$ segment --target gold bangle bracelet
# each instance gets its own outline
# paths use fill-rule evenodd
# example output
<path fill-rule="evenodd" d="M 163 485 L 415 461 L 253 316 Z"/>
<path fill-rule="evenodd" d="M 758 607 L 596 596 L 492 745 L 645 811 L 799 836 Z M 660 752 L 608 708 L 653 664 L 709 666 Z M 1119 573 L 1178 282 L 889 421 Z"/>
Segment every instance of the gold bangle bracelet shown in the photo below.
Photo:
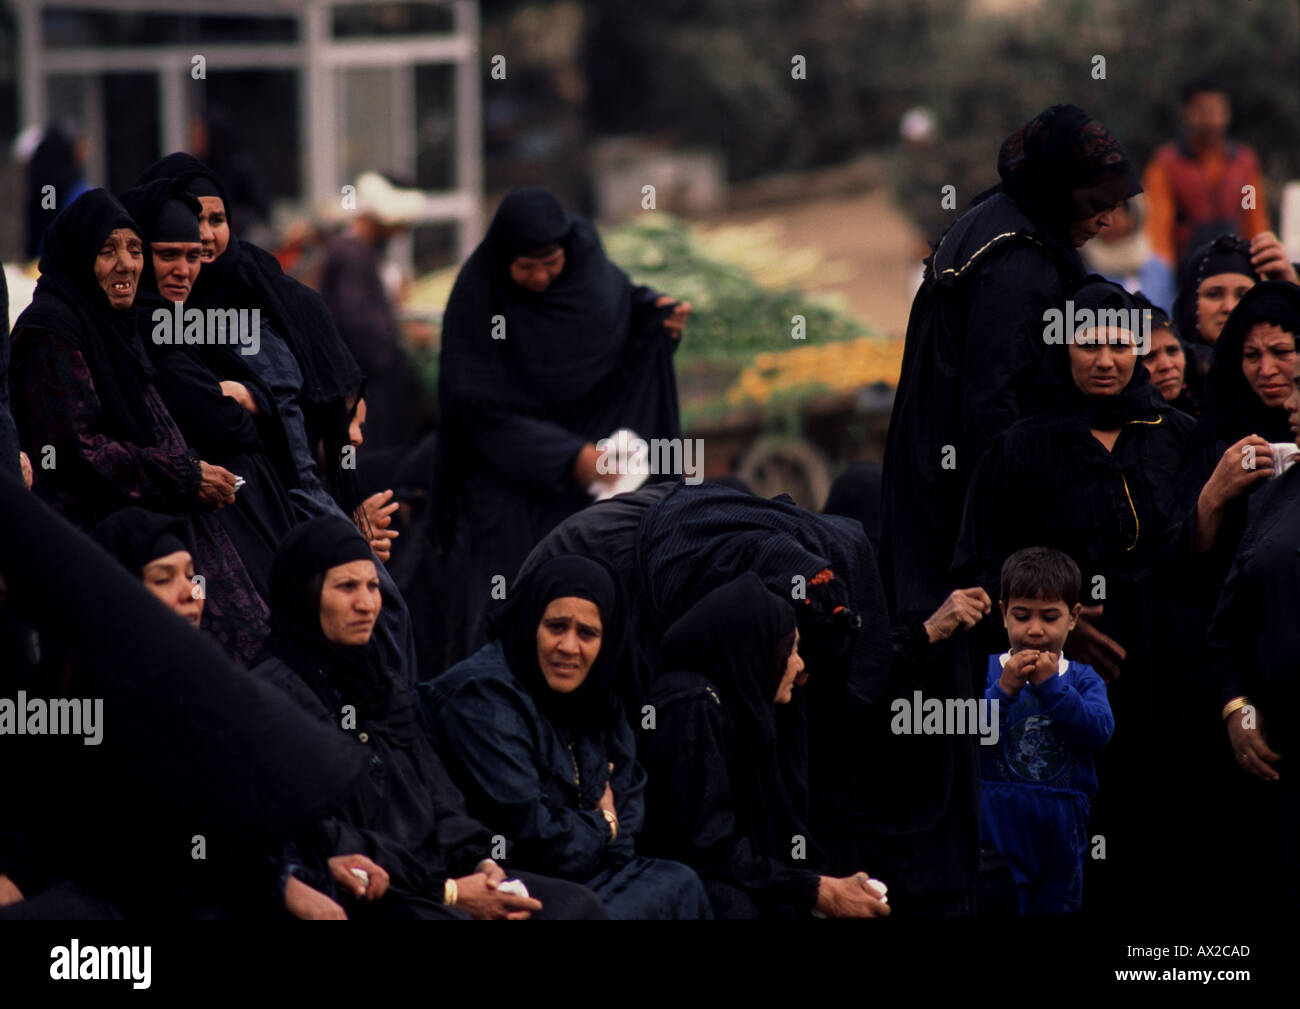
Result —
<path fill-rule="evenodd" d="M 448 906 L 456 906 L 458 899 L 458 885 L 454 879 L 449 878 L 445 881 L 444 892 L 444 904 Z"/>
<path fill-rule="evenodd" d="M 616 814 L 606 808 L 601 810 L 611 830 L 611 842 L 617 839 L 618 829 L 618 819 Z"/>
<path fill-rule="evenodd" d="M 1240 709 L 1249 705 L 1249 699 L 1244 695 L 1233 699 L 1226 704 L 1221 711 L 1222 719 L 1226 720 L 1232 713 Z"/>

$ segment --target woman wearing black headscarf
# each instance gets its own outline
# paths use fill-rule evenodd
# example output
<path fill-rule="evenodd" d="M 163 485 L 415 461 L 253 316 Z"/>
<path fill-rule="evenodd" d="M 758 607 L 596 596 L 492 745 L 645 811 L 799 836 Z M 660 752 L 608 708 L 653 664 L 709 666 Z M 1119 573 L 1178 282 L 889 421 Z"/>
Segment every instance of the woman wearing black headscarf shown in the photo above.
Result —
<path fill-rule="evenodd" d="M 1050 349 L 1046 363 L 1053 403 L 1009 428 L 981 460 L 971 485 L 953 567 L 956 578 L 969 577 L 995 592 L 1002 559 L 1024 546 L 1050 546 L 1069 554 L 1081 568 L 1087 603 L 1068 645 L 1071 658 L 1092 665 L 1106 678 L 1116 726 L 1113 738 L 1098 760 L 1100 792 L 1093 814 L 1094 828 L 1110 842 L 1106 860 L 1091 863 L 1107 900 L 1119 899 L 1114 887 L 1144 885 L 1153 893 L 1176 884 L 1178 851 L 1142 851 L 1144 843 L 1175 849 L 1172 836 L 1190 817 L 1178 762 L 1200 746 L 1203 738 L 1179 716 L 1194 706 L 1185 649 L 1176 642 L 1189 567 L 1199 485 L 1188 477 L 1194 421 L 1170 407 L 1152 386 L 1135 350 L 1141 339 L 1127 327 L 1084 326 Z M 1127 291 L 1100 278 L 1092 278 L 1073 294 L 1074 309 L 1131 311 L 1135 307 Z M 1006 648 L 998 627 L 989 624 L 982 649 L 990 654 Z"/>
<path fill-rule="evenodd" d="M 30 698 L 62 698 L 86 707 L 95 699 L 99 740 L 92 746 L 76 735 L 0 734 L 0 764 L 6 768 L 4 828 L 11 828 L 21 845 L 0 851 L 0 868 L 31 898 L 61 877 L 74 879 L 127 915 L 169 920 L 194 911 L 193 898 L 263 911 L 265 874 L 241 875 L 260 850 L 277 850 L 301 829 L 329 813 L 365 775 L 365 761 L 331 728 L 317 726 L 277 691 L 253 677 L 182 620 L 168 619 L 134 573 L 128 571 L 16 482 L 0 475 L 0 629 L 0 697 L 13 698 L 22 689 Z M 201 884 L 223 878 L 225 890 L 211 891 Z M 68 801 L 68 782 L 77 783 L 76 801 Z M 13 635 L 14 620 L 26 624 L 26 634 Z"/>
<path fill-rule="evenodd" d="M 583 882 L 601 897 L 613 919 L 711 918 L 706 892 L 694 872 L 680 863 L 636 855 L 636 839 L 643 829 L 646 776 L 636 758 L 632 732 L 613 690 L 622 651 L 625 613 L 617 576 L 602 563 L 578 556 L 560 556 L 540 566 L 535 575 L 513 588 L 509 605 L 492 626 L 493 641 L 425 686 L 424 704 L 434 741 L 475 814 L 516 845 L 515 859 L 558 876 Z"/>
<path fill-rule="evenodd" d="M 1206 617 L 1233 556 L 1245 524 L 1250 498 L 1274 473 L 1274 446 L 1291 443 L 1286 404 L 1296 372 L 1297 342 L 1300 338 L 1300 286 L 1280 281 L 1266 281 L 1245 290 L 1216 339 L 1188 473 L 1201 488 L 1194 544 L 1195 552 L 1210 555 L 1205 561 L 1209 591 L 1200 598 Z"/>
<path fill-rule="evenodd" d="M 344 808 L 285 851 L 283 868 L 355 910 L 393 917 L 526 917 L 546 905 L 547 917 L 601 917 L 591 895 L 562 882 L 528 874 L 521 876 L 532 898 L 497 891 L 506 875 L 490 857 L 495 841 L 486 827 L 467 816 L 463 801 L 427 739 L 410 690 L 386 669 L 383 656 L 372 640 L 381 601 L 376 566 L 368 544 L 351 523 L 329 515 L 295 527 L 278 551 L 271 575 L 272 637 L 267 658 L 253 670 L 295 698 L 310 714 L 356 740 L 358 748 L 369 754 L 370 775 Z M 352 868 L 364 870 L 369 878 L 359 889 Z"/>
<path fill-rule="evenodd" d="M 161 159 L 139 176 L 137 186 L 161 179 L 178 179 L 199 200 L 203 266 L 187 304 L 201 309 L 258 308 L 262 326 L 261 349 L 245 362 L 273 393 L 298 471 L 299 491 L 292 496 L 302 512 L 312 516 L 332 511 L 321 479 L 332 484 L 346 443 L 347 416 L 362 385 L 362 375 L 319 295 L 285 273 L 270 253 L 235 236 L 231 209 L 220 177 L 191 155 L 177 152 Z M 333 436 L 325 453 L 323 474 L 315 449 L 329 431 Z M 343 475 L 339 475 L 341 506 L 349 514 L 361 503 L 342 494 Z"/>
<path fill-rule="evenodd" d="M 1180 268 L 1177 293 L 1172 310 L 1172 317 L 1189 354 L 1187 381 L 1193 395 L 1202 397 L 1212 358 L 1213 348 L 1230 314 L 1245 293 L 1261 279 L 1251 261 L 1250 243 L 1233 235 L 1222 235 L 1196 248 Z"/>
<path fill-rule="evenodd" d="M 522 188 L 505 197 L 483 241 L 462 268 L 444 314 L 439 370 L 440 423 L 436 475 L 439 530 L 449 557 L 449 582 L 461 593 L 447 608 L 448 625 L 456 630 L 448 658 L 453 662 L 476 650 L 485 641 L 486 612 L 494 574 L 512 577 L 533 545 L 558 522 L 592 501 L 588 488 L 598 480 L 596 441 L 626 427 L 644 439 L 681 437 L 672 357 L 690 307 L 636 286 L 605 255 L 595 230 L 585 219 L 565 212 L 555 197 L 544 189 Z"/>
<path fill-rule="evenodd" d="M 141 339 L 156 369 L 154 382 L 189 446 L 244 479 L 232 505 L 216 513 L 260 593 L 267 595 L 269 571 L 276 546 L 296 521 L 287 488 L 296 485 L 296 474 L 285 435 L 268 388 L 259 388 L 257 396 L 248 395 L 253 411 L 242 405 L 230 389 L 233 383 L 246 390 L 259 384 L 245 360 L 261 347 L 252 322 L 229 321 L 222 333 L 204 318 L 201 343 L 184 343 L 174 304 L 186 302 L 199 268 L 201 205 L 180 180 L 158 180 L 127 191 L 120 198 L 141 229 L 152 254 L 145 257 L 134 310 Z M 169 284 L 167 298 L 160 294 L 157 267 L 165 271 Z M 172 265 L 188 253 L 196 257 L 193 264 Z M 266 402 L 270 408 L 263 412 L 256 401 Z"/>
<path fill-rule="evenodd" d="M 821 856 L 807 827 L 807 781 L 792 782 L 778 742 L 777 705 L 790 703 L 793 686 L 805 679 L 793 609 L 767 589 L 757 575 L 749 573 L 710 593 L 668 629 L 660 648 L 664 672 L 650 694 L 656 721 L 645 735 L 643 753 L 648 773 L 646 850 L 690 864 L 701 875 L 718 918 L 790 917 L 815 911 L 828 916 L 871 917 L 890 912 L 866 886 L 866 874 L 840 880 L 824 874 Z"/>
<path fill-rule="evenodd" d="M 882 470 L 879 464 L 871 461 L 854 462 L 838 476 L 831 485 L 822 513 L 856 519 L 863 525 L 874 551 L 879 552 L 881 528 L 881 488 Z"/>
<path fill-rule="evenodd" d="M 1142 189 L 1117 137 L 1075 105 L 1057 105 L 1045 110 L 1006 139 L 997 156 L 1001 184 L 980 196 L 943 236 L 926 265 L 925 278 L 913 306 L 885 454 L 883 484 L 882 571 L 895 616 L 900 622 L 928 616 L 956 586 L 948 576 L 967 488 L 977 463 L 988 445 L 1035 404 L 1039 390 L 1037 372 L 1044 353 L 1044 311 L 1061 305 L 1086 273 L 1077 250 L 1108 224 L 1113 208 Z"/>
<path fill-rule="evenodd" d="M 204 594 L 196 589 L 192 546 L 187 541 L 188 533 L 181 519 L 129 506 L 108 517 L 95 528 L 91 537 L 115 556 L 124 567 L 142 580 L 147 589 L 181 617 L 196 626 L 200 626 L 204 603 Z"/>
<path fill-rule="evenodd" d="M 256 655 L 265 631 L 266 609 L 222 526 L 209 509 L 233 502 L 235 474 L 202 460 L 186 443 L 152 382 L 154 370 L 138 334 L 131 308 L 137 295 L 144 251 L 139 228 L 116 199 L 103 190 L 91 190 L 65 209 L 46 232 L 41 278 L 31 306 L 16 320 L 10 375 L 15 417 L 26 452 L 40 464 L 37 491 L 70 521 L 86 529 L 128 503 L 186 516 L 207 582 L 205 625 L 232 655 L 246 662 Z"/>
<path fill-rule="evenodd" d="M 552 558 L 571 553 L 599 559 L 628 574 L 628 654 L 616 688 L 630 711 L 641 710 L 660 671 L 659 644 L 668 627 L 709 592 L 752 570 L 772 592 L 789 600 L 803 635 L 802 652 L 815 678 L 778 717 L 790 723 L 781 744 L 796 771 L 792 780 L 808 780 L 812 827 L 837 872 L 853 872 L 862 862 L 856 847 L 871 822 L 869 797 L 888 770 L 876 760 L 876 740 L 862 731 L 864 716 L 889 699 L 892 656 L 890 622 L 871 545 L 859 521 L 807 512 L 784 495 L 768 499 L 708 481 L 700 485 L 660 484 L 594 504 L 560 523 L 531 552 L 517 576 L 521 582 Z"/>
<path fill-rule="evenodd" d="M 250 411 L 254 403 L 263 414 L 278 413 L 296 473 L 296 485 L 288 489 L 300 519 L 332 514 L 353 520 L 361 509 L 358 525 L 380 553 L 386 551 L 385 518 L 378 513 L 383 494 L 362 501 L 357 477 L 359 420 L 364 407 L 364 379 L 319 294 L 284 273 L 271 253 L 233 235 L 232 211 L 220 177 L 191 155 L 177 151 L 159 160 L 142 174 L 137 184 L 175 178 L 201 202 L 200 227 L 203 266 L 186 305 L 204 309 L 259 309 L 261 322 L 259 350 L 242 361 L 259 381 L 245 387 L 227 380 L 222 386 Z M 389 662 L 410 683 L 416 682 L 417 664 L 409 611 L 386 567 L 379 568 L 385 602 L 376 634 Z"/>
<path fill-rule="evenodd" d="M 1227 852 L 1223 864 L 1249 866 L 1253 884 L 1231 886 L 1226 896 L 1236 912 L 1247 911 L 1268 916 L 1290 911 L 1300 896 L 1300 776 L 1284 757 L 1300 746 L 1295 714 L 1300 703 L 1294 669 L 1300 650 L 1300 563 L 1300 466 L 1294 466 L 1255 495 L 1251 514 L 1207 633 L 1217 697 L 1219 733 L 1231 743 L 1231 758 L 1236 765 L 1225 789 L 1212 792 L 1234 812 L 1224 825 L 1222 844 L 1213 850 Z M 1294 386 L 1288 404 L 1291 431 L 1300 444 L 1300 384 Z"/>
<path fill-rule="evenodd" d="M 1150 312 L 1151 347 L 1143 359 L 1152 383 L 1165 401 L 1178 410 L 1192 417 L 1199 417 L 1201 403 L 1190 393 L 1186 380 L 1189 354 L 1167 313 L 1138 291 L 1132 295 L 1134 303 L 1140 310 Z"/>

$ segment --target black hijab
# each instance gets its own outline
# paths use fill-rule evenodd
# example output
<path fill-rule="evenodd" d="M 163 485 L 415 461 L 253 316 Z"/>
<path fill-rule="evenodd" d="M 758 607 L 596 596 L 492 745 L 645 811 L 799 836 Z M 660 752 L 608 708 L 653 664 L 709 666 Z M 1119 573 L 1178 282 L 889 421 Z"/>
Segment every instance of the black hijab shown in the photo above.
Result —
<path fill-rule="evenodd" d="M 1293 441 L 1288 422 L 1288 411 L 1283 407 L 1267 407 L 1247 381 L 1242 370 L 1244 342 L 1251 328 L 1260 323 L 1277 325 L 1300 341 L 1300 287 L 1283 281 L 1264 281 L 1247 291 L 1230 315 L 1214 348 L 1213 361 L 1207 379 L 1202 416 L 1197 434 L 1199 440 L 1216 440 L 1231 444 L 1250 434 L 1256 434 L 1273 443 Z"/>
<path fill-rule="evenodd" d="M 384 729 L 392 741 L 411 750 L 415 745 L 414 734 L 419 731 L 414 708 L 408 693 L 397 689 L 373 638 L 363 646 L 342 646 L 329 640 L 322 629 L 320 615 L 320 586 L 315 577 L 334 567 L 360 560 L 375 561 L 370 547 L 355 527 L 340 516 L 326 515 L 298 525 L 283 539 L 272 564 L 269 583 L 272 637 L 267 648 L 300 674 L 330 712 L 337 712 L 341 703 L 354 705 L 359 720 Z"/>
<path fill-rule="evenodd" d="M 318 820 L 346 796 L 366 769 L 354 746 L 342 745 L 338 733 L 311 720 L 278 690 L 255 679 L 223 653 L 214 641 L 179 619 L 159 619 L 161 605 L 135 577 L 20 484 L 0 474 L 0 569 L 17 615 L 73 653 L 78 679 L 73 685 L 76 695 L 103 699 L 104 738 L 97 755 L 108 761 L 103 780 L 130 783 L 133 807 L 149 820 L 161 816 L 185 837 L 210 831 L 281 842 L 293 831 Z M 120 823 L 105 821 L 104 830 L 120 833 Z M 150 844 L 148 831 L 136 840 Z"/>
<path fill-rule="evenodd" d="M 1193 417 L 1199 417 L 1201 408 L 1199 396 L 1193 394 L 1190 386 L 1191 372 L 1196 366 L 1193 352 L 1168 313 L 1161 307 L 1156 305 L 1139 290 L 1132 294 L 1133 303 L 1141 310 L 1150 312 L 1150 330 L 1153 336 L 1158 330 L 1165 329 L 1178 341 L 1184 355 L 1184 366 L 1183 385 L 1179 395 L 1168 403 L 1176 409 Z"/>
<path fill-rule="evenodd" d="M 204 262 L 188 303 L 200 308 L 260 308 L 269 323 L 288 344 L 303 374 L 302 402 L 305 407 L 341 403 L 359 388 L 362 374 L 319 295 L 284 272 L 273 255 L 235 236 L 231 202 L 221 179 L 203 163 L 187 153 L 175 152 L 159 160 L 140 175 L 137 185 L 159 179 L 178 179 L 186 182 L 190 192 L 199 196 L 216 195 L 222 198 L 231 232 L 228 248 L 211 263 Z"/>
<path fill-rule="evenodd" d="M 594 228 L 584 218 L 566 213 L 552 194 L 541 188 L 518 188 L 502 201 L 484 239 L 461 269 L 445 310 L 439 374 L 439 396 L 443 411 L 460 404 L 499 405 L 526 412 L 577 400 L 617 369 L 629 332 L 632 286 L 625 273 L 607 259 Z M 509 276 L 509 265 L 516 255 L 560 244 L 567 255 L 564 269 L 545 292 L 537 294 L 517 286 Z M 505 339 L 493 339 L 493 317 L 504 316 Z"/>
<path fill-rule="evenodd" d="M 661 643 L 663 670 L 691 670 L 707 677 L 718 689 L 738 737 L 729 757 L 728 772 L 736 801 L 736 812 L 744 830 L 755 838 L 767 855 L 780 851 L 792 833 L 806 833 L 795 796 L 802 796 L 808 788 L 801 763 L 785 761 L 779 745 L 775 694 L 795 642 L 795 615 L 791 605 L 767 589 L 758 575 L 748 571 L 735 580 L 712 591 L 669 627 Z M 786 774 L 805 778 L 791 784 Z"/>
<path fill-rule="evenodd" d="M 1200 334 L 1198 323 L 1198 291 L 1205 278 L 1227 273 L 1239 274 L 1251 277 L 1257 282 L 1261 279 L 1252 264 L 1249 242 L 1234 235 L 1224 234 L 1201 246 L 1191 253 L 1180 271 L 1176 298 L 1173 307 L 1173 318 L 1179 335 L 1185 346 L 1209 346 Z"/>
<path fill-rule="evenodd" d="M 545 715 L 560 729 L 598 731 L 614 724 L 617 709 L 613 698 L 624 639 L 625 607 L 619 576 L 600 560 L 566 553 L 546 561 L 511 591 L 509 600 L 490 618 L 488 633 L 491 638 L 500 640 L 511 672 L 522 682 Z M 549 602 L 561 597 L 578 597 L 595 603 L 600 613 L 602 626 L 601 646 L 587 677 L 579 687 L 566 695 L 550 689 L 538 662 L 537 630 Z"/>
<path fill-rule="evenodd" d="M 15 320 L 14 333 L 27 328 L 55 333 L 82 354 L 91 375 L 103 412 L 102 424 L 113 437 L 145 447 L 155 445 L 154 422 L 144 399 L 154 370 L 136 330 L 134 312 L 114 310 L 95 278 L 94 265 L 100 248 L 112 231 L 121 227 L 143 232 L 119 201 L 104 189 L 92 189 L 65 207 L 46 230 L 38 284 L 31 305 Z"/>
<path fill-rule="evenodd" d="M 194 554 L 184 522 L 179 517 L 160 514 L 135 506 L 129 506 L 114 513 L 98 524 L 91 534 L 92 538 L 111 553 L 126 568 L 138 577 L 142 575 L 146 565 L 157 559 L 182 550 Z"/>
<path fill-rule="evenodd" d="M 1049 344 L 1044 360 L 1046 388 L 1043 408 L 1034 415 L 1039 424 L 1080 429 L 1114 430 L 1134 419 L 1151 418 L 1171 410 L 1151 383 L 1147 369 L 1136 354 L 1132 376 L 1124 388 L 1111 396 L 1089 396 L 1078 387 L 1072 378 L 1068 343 Z M 1094 314 L 1103 309 L 1134 310 L 1137 306 L 1132 297 L 1124 288 L 1097 275 L 1089 275 L 1071 297 L 1076 311 L 1089 308 Z M 1123 348 L 1123 352 L 1132 353 L 1131 349 Z"/>
<path fill-rule="evenodd" d="M 1001 187 L 1034 222 L 1065 245 L 1071 223 L 1091 217 L 1142 191 L 1137 175 L 1118 139 L 1104 125 L 1073 104 L 1053 105 L 1013 132 L 1004 142 L 997 156 Z"/>
<path fill-rule="evenodd" d="M 173 179 L 161 179 L 125 190 L 120 197 L 121 202 L 138 225 L 147 246 L 140 280 L 139 291 L 133 308 L 144 332 L 151 332 L 152 311 L 161 306 L 170 310 L 171 306 L 159 293 L 150 248 L 154 242 L 200 242 L 198 217 L 202 208 L 197 198 L 187 190 L 184 181 Z M 144 344 L 150 353 L 156 352 L 157 346 L 150 342 Z M 179 344 L 162 345 L 168 348 Z"/>
<path fill-rule="evenodd" d="M 882 468 L 877 462 L 859 461 L 852 464 L 834 480 L 821 513 L 856 519 L 862 523 L 874 550 L 879 550 L 882 520 Z"/>
<path fill-rule="evenodd" d="M 775 696 L 795 640 L 795 611 L 788 603 L 768 590 L 756 573 L 747 572 L 735 580 L 710 592 L 668 628 L 661 642 L 661 663 L 663 670 L 690 670 L 702 674 L 717 686 L 726 701 L 746 752 L 754 755 L 776 744 Z"/>

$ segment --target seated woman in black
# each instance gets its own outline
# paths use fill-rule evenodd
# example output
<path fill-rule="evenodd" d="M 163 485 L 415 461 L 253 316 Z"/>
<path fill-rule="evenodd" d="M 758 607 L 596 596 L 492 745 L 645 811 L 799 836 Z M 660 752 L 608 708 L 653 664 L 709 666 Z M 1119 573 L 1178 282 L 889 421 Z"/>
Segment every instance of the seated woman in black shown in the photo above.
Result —
<path fill-rule="evenodd" d="M 145 253 L 141 229 L 114 197 L 98 188 L 84 194 L 63 209 L 45 233 L 40 279 L 32 303 L 15 322 L 9 375 L 15 421 L 30 459 L 42 459 L 34 489 L 67 519 L 87 531 L 116 509 L 132 504 L 183 516 L 208 582 L 204 625 L 233 657 L 245 663 L 257 655 L 266 632 L 266 606 L 214 510 L 234 503 L 236 474 L 206 460 L 186 442 L 153 382 L 155 371 L 136 330 L 133 312 Z"/>
<path fill-rule="evenodd" d="M 227 330 L 219 331 L 215 318 L 203 327 L 204 343 L 186 344 L 176 320 L 174 305 L 187 302 L 200 268 L 201 235 L 199 221 L 202 206 L 180 180 L 160 180 L 125 191 L 120 199 L 141 228 L 149 252 L 144 256 L 138 295 L 133 306 L 140 338 L 156 370 L 153 382 L 189 446 L 244 480 L 231 506 L 216 513 L 259 592 L 266 597 L 270 566 L 278 544 L 296 522 L 287 487 L 296 486 L 296 474 L 280 421 L 267 387 L 254 396 L 247 390 L 257 382 L 247 365 L 248 351 L 260 349 L 260 335 L 249 327 L 244 336 L 259 343 L 240 346 L 240 324 L 232 320 Z M 219 338 L 231 341 L 224 344 L 209 342 Z"/>
<path fill-rule="evenodd" d="M 600 896 L 613 919 L 711 918 L 706 891 L 693 871 L 680 863 L 636 855 L 636 840 L 644 824 L 646 775 L 636 760 L 632 731 L 612 690 L 621 649 L 625 613 L 616 576 L 600 562 L 567 554 L 553 559 L 512 590 L 511 598 L 492 628 L 493 641 L 427 685 L 424 701 L 436 745 L 476 815 L 516 844 L 516 858 L 546 872 L 585 883 Z"/>
<path fill-rule="evenodd" d="M 793 609 L 767 589 L 757 575 L 748 573 L 709 594 L 670 627 L 662 642 L 663 672 L 650 693 L 656 725 L 645 735 L 643 749 L 649 779 L 644 850 L 689 863 L 701 875 L 718 918 L 791 917 L 813 911 L 832 917 L 873 917 L 890 913 L 868 885 L 865 872 L 842 880 L 824 874 L 818 852 L 806 826 L 806 782 L 789 780 L 794 771 L 781 752 L 776 705 L 789 704 L 794 685 L 806 681 Z"/>
<path fill-rule="evenodd" d="M 545 908 L 546 917 L 605 918 L 593 894 L 563 881 L 512 871 L 533 898 L 499 890 L 507 875 L 489 855 L 504 843 L 466 813 L 463 800 L 430 745 L 407 687 L 386 669 L 372 637 L 381 604 L 377 569 L 369 545 L 351 522 L 327 515 L 295 527 L 278 551 L 271 571 L 272 653 L 253 672 L 277 684 L 320 720 L 357 739 L 356 745 L 369 754 L 369 772 L 341 812 L 323 822 L 285 853 L 281 876 L 295 875 L 351 910 L 388 917 L 524 918 Z"/>

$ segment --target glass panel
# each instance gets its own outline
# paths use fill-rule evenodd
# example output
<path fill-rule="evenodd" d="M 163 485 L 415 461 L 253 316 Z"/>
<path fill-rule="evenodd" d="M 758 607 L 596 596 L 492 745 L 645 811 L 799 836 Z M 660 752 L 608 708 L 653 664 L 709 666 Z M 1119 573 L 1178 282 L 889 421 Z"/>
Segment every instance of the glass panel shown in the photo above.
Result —
<path fill-rule="evenodd" d="M 415 145 L 417 182 L 423 188 L 434 190 L 450 189 L 458 183 L 456 169 L 455 67 L 449 64 L 418 65 L 414 68 L 416 96 L 415 101 L 416 130 Z"/>
<path fill-rule="evenodd" d="M 281 15 L 262 17 L 243 15 L 227 16 L 187 15 L 132 11 L 79 10 L 74 8 L 43 9 L 42 14 L 46 42 L 49 48 L 87 47 L 149 46 L 191 43 L 195 45 L 250 42 L 295 42 L 298 37 L 298 19 Z"/>

